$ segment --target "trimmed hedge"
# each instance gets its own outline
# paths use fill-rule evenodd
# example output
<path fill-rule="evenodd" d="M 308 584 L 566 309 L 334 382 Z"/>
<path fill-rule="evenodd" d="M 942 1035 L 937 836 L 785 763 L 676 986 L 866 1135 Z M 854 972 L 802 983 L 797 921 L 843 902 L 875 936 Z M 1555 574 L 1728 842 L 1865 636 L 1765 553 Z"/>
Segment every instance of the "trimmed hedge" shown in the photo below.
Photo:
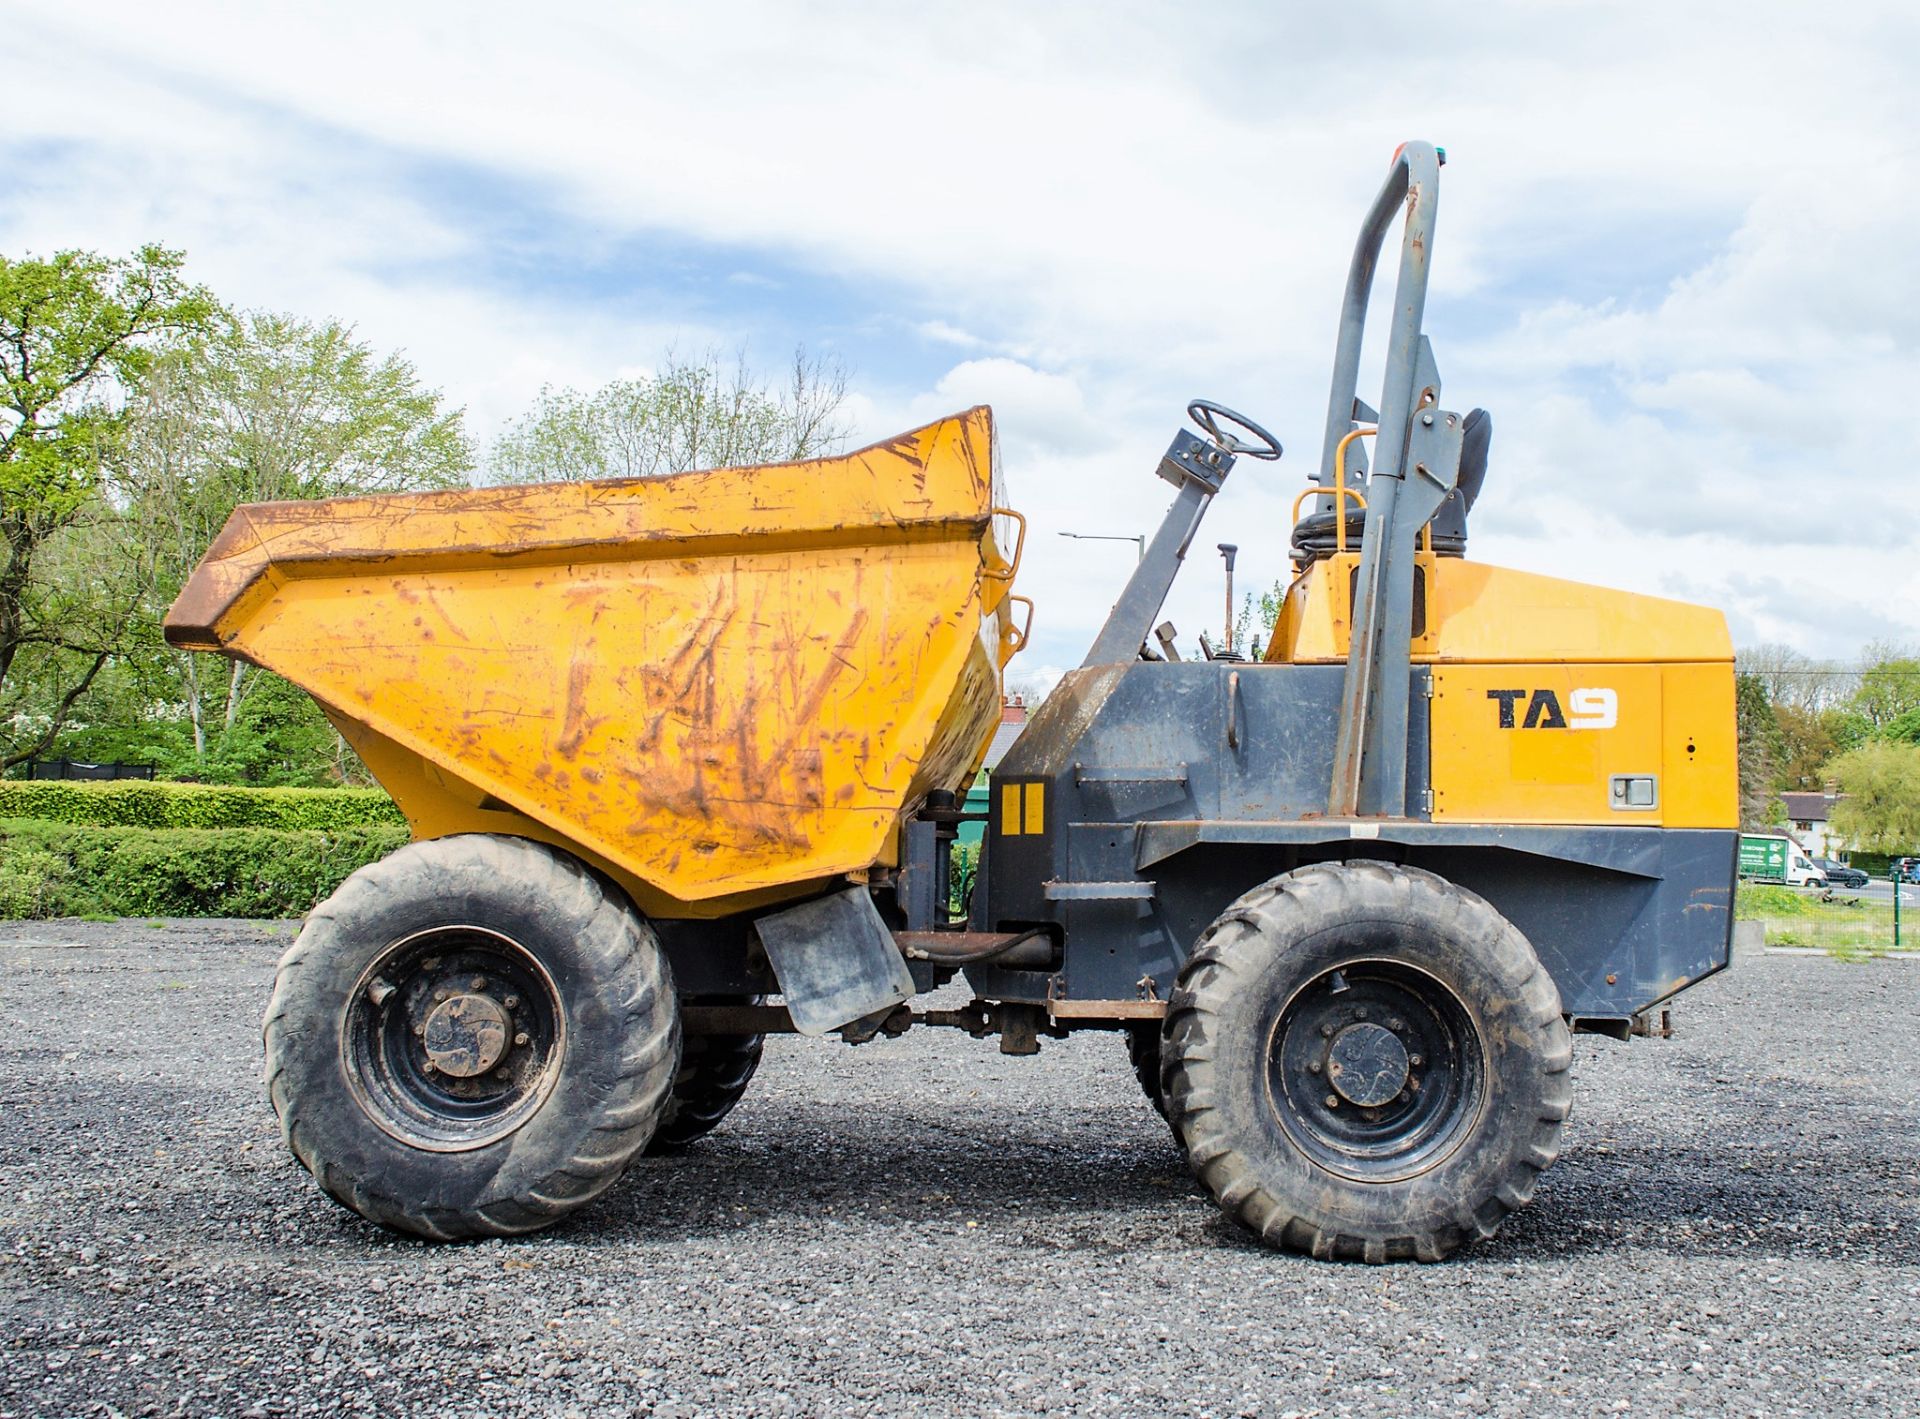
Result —
<path fill-rule="evenodd" d="M 0 918 L 43 918 L 78 915 L 278 918 L 302 916 L 337 887 L 354 870 L 389 853 L 409 839 L 406 828 L 383 825 L 332 831 L 245 828 L 220 830 L 82 826 L 31 820 L 0 820 Z"/>
<path fill-rule="evenodd" d="M 337 831 L 378 826 L 404 827 L 405 819 L 391 799 L 379 789 L 252 788 L 138 781 L 0 781 L 0 819 L 30 819 L 71 824 L 159 829 L 218 829 L 247 828 Z"/>

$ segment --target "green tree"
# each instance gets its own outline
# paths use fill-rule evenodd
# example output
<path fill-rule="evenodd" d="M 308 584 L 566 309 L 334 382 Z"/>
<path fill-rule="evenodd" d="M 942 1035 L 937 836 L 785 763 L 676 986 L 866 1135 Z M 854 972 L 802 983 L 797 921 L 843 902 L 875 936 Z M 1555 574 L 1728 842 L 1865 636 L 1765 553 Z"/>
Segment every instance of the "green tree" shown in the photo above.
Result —
<path fill-rule="evenodd" d="M 1781 740 L 1778 720 L 1764 681 L 1757 674 L 1741 673 L 1736 675 L 1736 717 L 1738 782 L 1741 825 L 1756 829 L 1766 824 L 1775 798 Z"/>
<path fill-rule="evenodd" d="M 491 454 L 490 479 L 500 483 L 529 483 L 646 476 L 697 469 L 731 467 L 806 458 L 834 451 L 849 432 L 839 413 L 846 394 L 846 374 L 839 364 L 797 352 L 783 387 L 769 387 L 755 380 L 740 359 L 729 369 L 715 353 L 693 362 L 669 356 L 658 373 L 638 379 L 613 381 L 588 395 L 569 389 L 544 389 L 533 408 L 498 439 Z"/>
<path fill-rule="evenodd" d="M 1899 715 L 1886 726 L 1884 737 L 1890 740 L 1912 744 L 1920 744 L 1920 708 L 1908 710 Z"/>
<path fill-rule="evenodd" d="M 45 259 L 0 257 L 0 534 L 0 725 L 0 769 L 44 752 L 110 659 L 139 633 L 148 563 L 124 547 L 117 533 L 118 510 L 105 495 L 112 470 L 124 450 L 128 394 L 168 342 L 203 328 L 216 312 L 211 295 L 184 280 L 182 254 L 152 244 L 123 259 L 67 250 Z"/>
<path fill-rule="evenodd" d="M 337 320 L 313 323 L 277 313 L 231 315 L 153 364 L 142 384 L 127 427 L 125 500 L 153 566 L 160 601 L 171 601 L 237 505 L 252 502 L 320 498 L 461 486 L 475 463 L 460 409 L 444 408 L 440 393 L 422 386 L 414 366 L 398 355 L 380 355 Z M 274 711 L 247 718 L 248 696 L 274 678 L 236 660 L 223 668 L 204 656 L 168 651 L 191 732 L 192 763 L 178 768 L 205 777 L 283 783 L 311 781 L 306 763 L 346 763 L 318 711 L 288 708 L 276 693 Z M 228 736 L 246 737 L 251 747 L 222 746 Z"/>
<path fill-rule="evenodd" d="M 1885 643 L 1877 643 L 1868 647 L 1864 655 L 1857 687 L 1845 706 L 1864 723 L 1869 734 L 1877 735 L 1909 712 L 1920 708 L 1920 660 L 1910 649 Z"/>
<path fill-rule="evenodd" d="M 1920 746 L 1877 739 L 1837 757 L 1827 769 L 1844 796 L 1833 806 L 1833 830 L 1859 850 L 1904 855 L 1920 843 Z"/>
<path fill-rule="evenodd" d="M 1821 788 L 1826 765 L 1842 748 L 1836 732 L 1843 724 L 1845 714 L 1836 710 L 1811 710 L 1798 705 L 1775 702 L 1773 708 L 1776 724 L 1776 769 L 1773 784 L 1783 791 Z"/>

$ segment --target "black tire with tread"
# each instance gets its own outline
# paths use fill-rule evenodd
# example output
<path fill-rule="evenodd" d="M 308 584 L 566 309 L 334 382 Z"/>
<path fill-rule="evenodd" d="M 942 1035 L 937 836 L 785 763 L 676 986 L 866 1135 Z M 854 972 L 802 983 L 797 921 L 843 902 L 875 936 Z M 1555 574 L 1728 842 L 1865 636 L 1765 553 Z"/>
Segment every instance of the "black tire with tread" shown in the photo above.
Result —
<path fill-rule="evenodd" d="M 765 1035 L 686 1035 L 680 1064 L 664 1114 L 646 1150 L 649 1156 L 674 1152 L 701 1138 L 718 1126 L 739 1102 L 761 1061 Z M 747 1003 L 759 1004 L 758 997 Z"/>
<path fill-rule="evenodd" d="M 1481 897 L 1424 870 L 1370 861 L 1312 864 L 1276 878 L 1240 897 L 1207 929 L 1179 976 L 1162 1029 L 1162 1089 L 1169 1117 L 1197 1177 L 1229 1215 L 1271 1244 L 1326 1259 L 1439 1261 L 1468 1243 L 1491 1236 L 1505 1216 L 1530 1202 L 1537 1179 L 1557 1158 L 1571 1099 L 1571 1043 L 1556 988 L 1524 936 Z M 1267 1081 L 1267 1051 L 1283 1005 L 1294 992 L 1343 962 L 1401 961 L 1439 980 L 1470 1013 L 1485 1051 L 1484 1103 L 1459 1142 L 1422 1174 L 1387 1182 L 1355 1181 L 1324 1170 L 1295 1145 L 1278 1122 Z"/>
<path fill-rule="evenodd" d="M 1161 1067 L 1161 1034 L 1159 1022 L 1132 1025 L 1126 1030 L 1129 1060 L 1136 1079 L 1147 1099 L 1164 1121 L 1168 1115 L 1162 1088 Z"/>
<path fill-rule="evenodd" d="M 437 1240 L 525 1233 L 547 1227 L 610 1187 L 646 1145 L 660 1119 L 681 1055 L 679 1011 L 667 960 L 652 930 L 612 884 L 557 848 L 518 838 L 475 834 L 415 842 L 358 871 L 313 912 L 280 964 L 263 1027 L 269 1093 L 289 1149 L 330 1197 L 381 1226 Z M 376 1125 L 347 1084 L 341 1040 L 351 993 L 369 965 L 397 941 L 417 932 L 474 925 L 504 934 L 541 960 L 559 990 L 568 1035 L 551 1092 L 514 1132 L 476 1149 L 440 1152 L 410 1146 Z"/>

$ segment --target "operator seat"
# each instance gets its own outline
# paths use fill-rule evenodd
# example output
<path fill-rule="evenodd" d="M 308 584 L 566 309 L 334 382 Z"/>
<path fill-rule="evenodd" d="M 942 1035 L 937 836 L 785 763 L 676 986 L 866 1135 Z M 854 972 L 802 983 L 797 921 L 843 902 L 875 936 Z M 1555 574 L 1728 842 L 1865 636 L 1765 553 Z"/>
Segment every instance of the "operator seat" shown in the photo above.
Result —
<path fill-rule="evenodd" d="M 1432 546 L 1437 555 L 1464 556 L 1467 539 L 1467 517 L 1483 486 L 1488 466 L 1492 425 L 1491 414 L 1477 407 L 1464 418 L 1460 473 L 1455 487 L 1432 520 Z M 1338 546 L 1334 512 L 1330 510 L 1308 514 L 1294 527 L 1291 558 L 1299 566 L 1332 555 Z M 1359 550 L 1364 531 L 1365 511 L 1350 505 L 1346 515 L 1346 540 L 1349 551 Z"/>

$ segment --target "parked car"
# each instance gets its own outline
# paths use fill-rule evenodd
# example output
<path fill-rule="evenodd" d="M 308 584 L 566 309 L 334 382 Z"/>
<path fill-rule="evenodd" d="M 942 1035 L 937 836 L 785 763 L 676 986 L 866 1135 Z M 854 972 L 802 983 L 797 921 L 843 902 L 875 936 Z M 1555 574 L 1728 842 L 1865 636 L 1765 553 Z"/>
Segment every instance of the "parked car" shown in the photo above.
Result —
<path fill-rule="evenodd" d="M 1814 858 L 1814 864 L 1825 876 L 1829 884 L 1849 888 L 1865 887 L 1870 879 L 1866 872 L 1836 860 L 1824 858 Z"/>
<path fill-rule="evenodd" d="M 1920 883 L 1920 858 L 1910 856 L 1896 859 L 1890 864 L 1889 875 L 1890 879 L 1896 882 Z"/>

